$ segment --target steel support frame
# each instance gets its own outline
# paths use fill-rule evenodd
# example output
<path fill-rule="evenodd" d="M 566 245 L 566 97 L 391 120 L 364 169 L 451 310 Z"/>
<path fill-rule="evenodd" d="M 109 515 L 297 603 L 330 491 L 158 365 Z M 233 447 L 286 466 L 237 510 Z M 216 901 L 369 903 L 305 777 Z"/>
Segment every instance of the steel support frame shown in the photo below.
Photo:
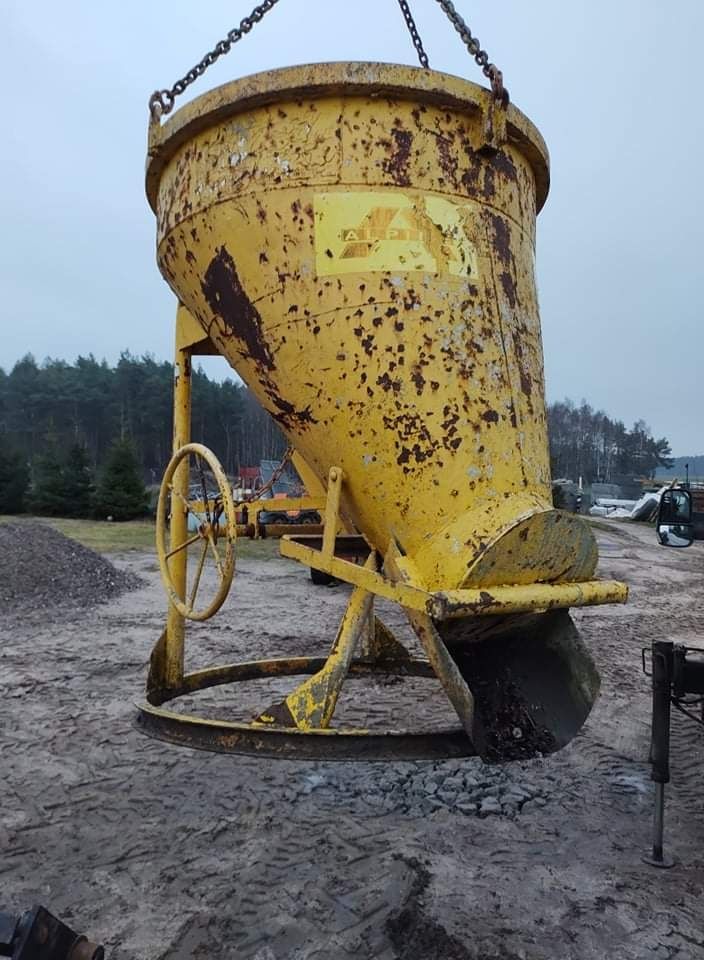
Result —
<path fill-rule="evenodd" d="M 651 740 L 649 759 L 651 766 L 651 778 L 655 784 L 655 796 L 653 814 L 651 851 L 642 858 L 649 865 L 660 868 L 672 868 L 676 861 L 664 852 L 665 788 L 671 779 L 670 763 L 671 705 L 684 698 L 687 694 L 704 695 L 704 661 L 687 661 L 687 655 L 690 651 L 686 646 L 667 641 L 653 641 L 651 650 L 652 701 Z M 643 650 L 644 670 L 646 650 Z"/>
<path fill-rule="evenodd" d="M 493 615 L 626 600 L 622 584 L 603 580 L 574 584 L 546 584 L 434 593 L 420 588 L 407 559 L 390 550 L 379 570 L 378 554 L 370 547 L 364 566 L 339 557 L 338 531 L 346 524 L 339 514 L 345 473 L 338 467 L 331 468 L 328 479 L 322 537 L 282 537 L 280 553 L 352 584 L 353 592 L 327 659 L 300 658 L 301 672 L 311 674 L 285 700 L 266 709 L 251 723 L 232 724 L 195 718 L 157 709 L 161 703 L 212 684 L 234 682 L 251 677 L 246 664 L 237 664 L 189 675 L 184 674 L 185 621 L 170 604 L 167 629 L 155 649 L 147 688 L 149 703 L 141 708 L 137 726 L 153 736 L 206 749 L 285 755 L 289 749 L 292 756 L 314 755 L 341 759 L 375 752 L 357 744 L 357 738 L 373 740 L 380 757 L 389 751 L 396 756 L 443 755 L 442 740 L 447 739 L 447 755 L 458 755 L 458 735 L 465 736 L 470 754 L 474 728 L 474 698 L 440 638 L 432 620 L 470 614 Z M 411 670 L 416 675 L 437 675 L 464 728 L 424 738 L 405 731 L 401 738 L 359 730 L 332 730 L 331 723 L 338 697 L 349 674 L 357 675 L 364 661 L 377 671 Z M 194 321 L 182 307 L 184 318 L 177 328 L 174 404 L 174 452 L 190 440 L 190 372 L 192 356 L 205 345 L 199 327 L 194 341 Z M 405 611 L 426 652 L 427 661 L 414 661 L 374 616 L 374 597 L 396 601 Z M 285 665 L 267 661 L 253 669 L 294 675 L 294 661 Z M 172 512 L 172 537 L 185 539 L 185 519 L 176 511 Z M 174 579 L 185 592 L 186 556 L 182 552 Z M 179 488 L 186 497 L 189 475 L 184 471 L 178 476 Z M 311 747 L 303 747 L 298 737 L 312 735 Z M 319 738 L 321 734 L 336 734 L 333 740 Z M 314 502 L 323 506 L 319 489 Z M 363 660 L 353 659 L 358 648 Z"/>

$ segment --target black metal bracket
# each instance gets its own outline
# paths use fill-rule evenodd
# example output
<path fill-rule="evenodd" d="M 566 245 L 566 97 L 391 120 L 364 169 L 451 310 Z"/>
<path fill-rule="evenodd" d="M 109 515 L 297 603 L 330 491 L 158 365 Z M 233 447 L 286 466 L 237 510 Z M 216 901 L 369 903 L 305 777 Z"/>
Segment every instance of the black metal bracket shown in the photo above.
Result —
<path fill-rule="evenodd" d="M 643 858 L 646 863 L 661 868 L 673 867 L 674 861 L 665 855 L 663 847 L 665 791 L 665 785 L 670 782 L 670 743 L 671 709 L 672 705 L 696 722 L 701 722 L 683 707 L 683 701 L 687 694 L 704 694 L 704 651 L 667 641 L 654 641 L 651 650 L 651 669 L 648 673 L 646 661 L 646 647 L 642 652 L 644 673 L 652 678 L 652 710 L 650 755 L 651 777 L 656 787 L 653 827 L 652 852 Z"/>

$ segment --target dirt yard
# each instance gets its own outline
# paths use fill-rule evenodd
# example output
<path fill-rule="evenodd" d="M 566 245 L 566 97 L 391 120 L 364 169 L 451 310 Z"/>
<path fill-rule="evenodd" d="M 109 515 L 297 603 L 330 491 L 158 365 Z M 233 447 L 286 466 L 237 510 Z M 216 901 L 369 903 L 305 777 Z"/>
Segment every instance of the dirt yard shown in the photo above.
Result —
<path fill-rule="evenodd" d="M 37 901 L 105 945 L 110 960 L 344 960 L 660 960 L 704 957 L 704 730 L 673 716 L 673 783 L 668 792 L 666 843 L 679 864 L 671 871 L 656 871 L 640 861 L 649 844 L 653 792 L 647 762 L 650 682 L 641 674 L 641 648 L 658 637 L 704 646 L 704 544 L 678 551 L 657 547 L 653 529 L 616 525 L 600 530 L 601 574 L 626 579 L 632 588 L 629 605 L 575 613 L 602 673 L 602 694 L 580 737 L 550 758 L 491 768 L 477 760 L 378 764 L 293 763 L 196 752 L 147 739 L 133 730 L 134 703 L 141 699 L 150 649 L 163 628 L 165 601 L 152 551 L 111 555 L 115 565 L 140 577 L 144 585 L 91 609 L 41 602 L 5 611 L 0 622 L 0 904 L 6 909 L 24 910 Z M 190 630 L 189 666 L 327 650 L 348 595 L 347 587 L 313 587 L 304 568 L 275 557 L 276 544 L 244 547 L 230 600 L 216 619 Z M 344 720 L 354 723 L 372 704 L 374 722 L 402 702 L 404 722 L 442 723 L 452 716 L 429 681 L 406 680 L 386 686 L 370 682 L 340 704 Z M 202 697 L 203 710 L 245 717 L 271 703 L 281 688 L 270 681 Z M 384 608 L 386 622 L 402 630 L 399 614 Z"/>

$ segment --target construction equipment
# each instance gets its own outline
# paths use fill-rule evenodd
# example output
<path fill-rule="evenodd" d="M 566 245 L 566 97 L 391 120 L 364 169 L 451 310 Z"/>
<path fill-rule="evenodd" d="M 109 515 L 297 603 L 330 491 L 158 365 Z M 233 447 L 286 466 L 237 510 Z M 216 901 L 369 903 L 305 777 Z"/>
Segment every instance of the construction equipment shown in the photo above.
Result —
<path fill-rule="evenodd" d="M 491 79 L 492 90 L 431 70 L 372 63 L 333 63 L 276 70 L 234 81 L 201 96 L 162 122 L 180 88 L 153 96 L 146 187 L 157 221 L 158 267 L 178 298 L 174 451 L 162 488 L 161 500 L 187 501 L 189 455 L 219 474 L 212 457 L 190 443 L 190 361 L 198 352 L 219 353 L 236 369 L 325 489 L 323 537 L 284 536 L 280 553 L 355 587 L 329 656 L 231 665 L 184 674 L 184 618 L 203 619 L 216 610 L 229 583 L 231 531 L 220 542 L 207 522 L 195 544 L 188 538 L 184 510 L 173 510 L 169 538 L 158 549 L 170 601 L 167 627 L 155 649 L 140 727 L 158 737 L 209 749 L 316 757 L 456 755 L 474 753 L 494 762 L 558 750 L 579 731 L 598 693 L 599 675 L 569 616 L 568 607 L 625 601 L 628 590 L 618 582 L 595 579 L 597 548 L 588 523 L 552 507 L 544 395 L 542 349 L 534 274 L 535 218 L 548 196 L 548 152 L 536 127 L 508 101 L 501 77 L 446 0 L 445 10 Z M 383 735 L 332 727 L 334 710 L 345 678 L 387 672 L 439 678 L 461 724 L 450 732 L 391 731 Z M 259 677 L 312 675 L 249 723 L 204 720 L 166 710 L 161 704 L 208 686 Z M 373 613 L 377 596 L 402 606 L 426 654 L 413 659 Z M 220 576 L 215 601 L 200 609 L 194 600 L 204 563 L 213 560 Z M 364 565 L 347 560 L 343 523 L 353 524 L 363 539 Z M 187 593 L 187 552 L 196 544 L 200 558 Z"/>

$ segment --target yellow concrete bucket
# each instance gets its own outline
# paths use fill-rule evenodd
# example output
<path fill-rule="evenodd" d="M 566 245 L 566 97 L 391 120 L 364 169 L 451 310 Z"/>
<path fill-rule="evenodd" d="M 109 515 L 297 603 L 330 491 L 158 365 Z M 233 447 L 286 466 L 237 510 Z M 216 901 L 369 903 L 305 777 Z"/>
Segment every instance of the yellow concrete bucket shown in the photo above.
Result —
<path fill-rule="evenodd" d="M 535 219 L 546 199 L 549 178 L 547 149 L 537 129 L 514 107 L 497 107 L 489 91 L 464 80 L 428 70 L 370 63 L 340 63 L 282 69 L 238 80 L 205 94 L 150 130 L 147 191 L 158 222 L 158 264 L 169 285 L 321 479 L 335 465 L 344 471 L 343 510 L 382 559 L 394 554 L 406 582 L 429 592 L 591 581 L 597 561 L 596 545 L 586 522 L 552 509 L 539 316 L 534 277 Z M 524 755 L 560 747 L 579 729 L 596 695 L 599 677 L 566 612 L 528 617 L 466 617 L 437 626 L 476 699 L 475 746 L 486 757 Z M 543 594 L 531 608 L 545 610 Z"/>

